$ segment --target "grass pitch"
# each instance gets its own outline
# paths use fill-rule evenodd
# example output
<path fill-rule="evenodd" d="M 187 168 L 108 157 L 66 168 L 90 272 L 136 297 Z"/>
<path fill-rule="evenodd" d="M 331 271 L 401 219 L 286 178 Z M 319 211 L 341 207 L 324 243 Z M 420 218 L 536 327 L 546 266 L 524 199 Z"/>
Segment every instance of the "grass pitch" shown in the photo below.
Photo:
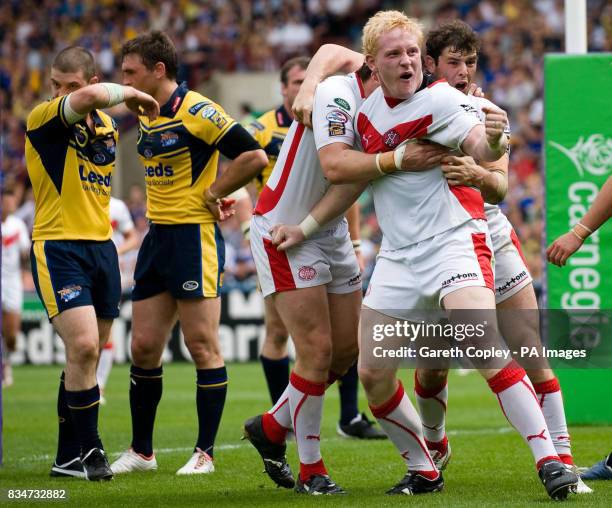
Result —
<path fill-rule="evenodd" d="M 449 384 L 448 434 L 452 444 L 453 457 L 445 473 L 445 490 L 441 493 L 410 498 L 385 496 L 384 492 L 404 475 L 406 469 L 389 441 L 365 442 L 337 438 L 335 427 L 338 414 L 338 391 L 333 387 L 327 392 L 322 433 L 322 452 L 332 478 L 349 492 L 343 497 L 313 498 L 276 488 L 265 475 L 258 455 L 248 442 L 240 440 L 242 423 L 247 418 L 268 408 L 269 400 L 260 366 L 256 364 L 229 365 L 229 392 L 215 451 L 215 474 L 178 478 L 175 473 L 190 457 L 196 437 L 195 372 L 190 364 L 172 364 L 164 367 L 164 394 L 158 410 L 154 440 L 159 468 L 157 472 L 117 476 L 112 482 L 91 483 L 76 479 L 57 479 L 48 477 L 56 446 L 55 406 L 60 367 L 15 367 L 15 386 L 4 390 L 4 466 L 0 468 L 0 505 L 7 505 L 7 489 L 66 489 L 68 500 L 54 503 L 84 506 L 301 506 L 385 506 L 409 504 L 413 506 L 526 506 L 551 503 L 537 477 L 529 449 L 509 426 L 484 381 L 475 372 L 463 378 L 452 372 Z M 131 433 L 128 397 L 128 367 L 114 366 L 106 393 L 108 403 L 100 409 L 101 437 L 112 460 L 128 445 Z M 611 451 L 612 427 L 571 427 L 574 456 L 579 465 L 590 465 Z M 612 482 L 591 482 L 596 493 L 586 496 L 571 496 L 566 506 L 612 506 Z M 288 454 L 295 473 L 298 469 L 295 443 L 289 443 Z M 404 386 L 413 387 L 411 374 L 403 372 Z M 29 500 L 10 503 L 35 504 L 45 502 Z M 367 408 L 361 391 L 361 409 Z"/>

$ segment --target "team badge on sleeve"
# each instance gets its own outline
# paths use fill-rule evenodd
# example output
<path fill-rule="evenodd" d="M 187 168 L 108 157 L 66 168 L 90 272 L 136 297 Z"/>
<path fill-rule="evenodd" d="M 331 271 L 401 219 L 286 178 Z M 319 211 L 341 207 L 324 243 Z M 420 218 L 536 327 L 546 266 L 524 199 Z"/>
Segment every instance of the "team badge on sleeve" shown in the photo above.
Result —
<path fill-rule="evenodd" d="M 227 120 L 214 106 L 210 105 L 201 110 L 201 114 L 202 118 L 209 120 L 219 129 L 222 129 L 227 124 Z"/>

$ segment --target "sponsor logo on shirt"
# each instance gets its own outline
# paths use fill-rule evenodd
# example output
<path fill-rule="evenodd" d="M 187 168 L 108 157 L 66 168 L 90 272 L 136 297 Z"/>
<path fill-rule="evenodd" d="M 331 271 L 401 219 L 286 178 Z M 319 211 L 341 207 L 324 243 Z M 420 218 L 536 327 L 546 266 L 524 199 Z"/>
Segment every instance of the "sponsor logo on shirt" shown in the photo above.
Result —
<path fill-rule="evenodd" d="M 191 107 L 188 111 L 191 115 L 195 116 L 202 108 L 208 104 L 210 103 L 208 102 L 205 101 L 197 103 Z"/>
<path fill-rule="evenodd" d="M 339 98 L 334 98 L 334 102 L 339 106 L 347 111 L 351 111 L 349 110 L 351 109 L 349 104 L 345 99 Z"/>
<path fill-rule="evenodd" d="M 164 166 L 160 163 L 154 166 L 153 165 L 144 167 L 145 173 L 145 177 L 158 177 L 167 176 L 165 177 L 173 176 L 174 172 L 172 166 L 166 165 L 168 166 Z"/>
<path fill-rule="evenodd" d="M 204 108 L 201 113 L 202 118 L 206 119 L 212 122 L 218 129 L 222 129 L 227 123 L 227 119 L 223 117 L 219 111 L 215 107 L 211 105 Z"/>
<path fill-rule="evenodd" d="M 179 139 L 179 136 L 175 133 L 171 131 L 166 131 L 168 132 L 163 132 L 160 137 L 160 140 L 162 147 L 168 147 L 173 145 L 177 143 Z"/>
<path fill-rule="evenodd" d="M 62 288 L 56 292 L 60 295 L 60 299 L 64 302 L 68 302 L 76 298 L 80 295 L 82 291 L 82 287 L 78 285 L 72 285 Z"/>
<path fill-rule="evenodd" d="M 327 113 L 326 118 L 329 121 L 344 123 L 350 122 L 350 118 L 348 114 L 338 108 Z"/>
<path fill-rule="evenodd" d="M 328 125 L 328 132 L 330 137 L 334 136 L 338 136 L 345 135 L 346 131 L 346 124 L 343 122 L 330 121 Z"/>
<path fill-rule="evenodd" d="M 79 165 L 79 172 L 80 180 L 84 182 L 88 182 L 92 184 L 98 184 L 106 187 L 110 187 L 112 178 L 112 171 L 105 175 L 98 173 L 92 170 L 85 174 L 85 169 L 84 165 Z"/>
<path fill-rule="evenodd" d="M 301 280 L 305 281 L 309 281 L 315 278 L 315 277 L 317 273 L 315 269 L 313 267 L 309 266 L 303 266 L 299 268 L 298 272 L 298 276 Z"/>

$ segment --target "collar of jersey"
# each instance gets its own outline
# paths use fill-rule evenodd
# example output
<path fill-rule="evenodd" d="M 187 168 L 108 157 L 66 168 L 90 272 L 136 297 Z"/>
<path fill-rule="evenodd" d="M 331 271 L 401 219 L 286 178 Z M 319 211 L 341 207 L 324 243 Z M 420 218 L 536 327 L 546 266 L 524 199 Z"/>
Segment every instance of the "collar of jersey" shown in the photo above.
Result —
<path fill-rule="evenodd" d="M 423 79 L 421 85 L 415 92 L 411 98 L 419 92 L 425 89 L 438 81 L 445 81 L 443 80 L 436 80 L 433 75 L 427 73 L 423 73 Z M 393 108 L 408 99 L 401 99 L 390 97 L 384 96 L 385 100 L 390 108 Z"/>
<path fill-rule="evenodd" d="M 186 82 L 182 82 L 175 90 L 168 100 L 160 109 L 160 116 L 168 118 L 174 118 L 182 103 L 188 91 Z"/>
<path fill-rule="evenodd" d="M 283 105 L 281 105 L 276 111 L 276 121 L 280 127 L 289 127 L 292 123 L 293 120 Z"/>

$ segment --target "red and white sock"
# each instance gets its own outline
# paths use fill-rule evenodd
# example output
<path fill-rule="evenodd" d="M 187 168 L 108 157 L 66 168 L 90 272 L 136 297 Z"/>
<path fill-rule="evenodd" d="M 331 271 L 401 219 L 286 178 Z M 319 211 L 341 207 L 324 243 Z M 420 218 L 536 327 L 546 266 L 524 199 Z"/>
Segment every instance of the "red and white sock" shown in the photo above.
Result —
<path fill-rule="evenodd" d="M 266 435 L 272 442 L 280 444 L 285 442 L 287 432 L 292 428 L 292 424 L 289 403 L 289 384 L 283 393 L 279 398 L 277 402 L 268 412 L 263 415 L 263 428 Z M 342 376 L 330 371 L 328 380 L 326 385 L 326 389 Z"/>
<path fill-rule="evenodd" d="M 292 372 L 290 377 L 289 392 L 289 403 L 300 463 L 300 477 L 302 481 L 306 481 L 314 474 L 327 474 L 320 452 L 320 434 L 324 395 L 326 384 L 312 382 Z"/>
<path fill-rule="evenodd" d="M 445 420 L 447 407 L 448 393 L 447 380 L 443 385 L 432 388 L 424 388 L 420 383 L 418 379 L 417 373 L 415 370 L 415 394 L 417 405 L 421 419 L 423 428 L 423 434 L 426 441 L 430 442 L 434 445 L 447 441 L 445 433 Z M 428 448 L 432 448 L 428 443 Z"/>
<path fill-rule="evenodd" d="M 516 361 L 512 361 L 492 378 L 487 381 L 491 389 L 496 394 L 503 413 L 515 429 L 519 432 L 530 448 L 536 462 L 536 468 L 540 468 L 541 464 L 549 460 L 560 460 L 551 439 L 539 402 L 532 385 L 524 370 Z"/>
<path fill-rule="evenodd" d="M 554 447 L 561 460 L 566 464 L 573 465 L 570 437 L 567 426 L 561 389 L 557 378 L 533 385 L 539 400 L 542 411 L 550 433 Z"/>
<path fill-rule="evenodd" d="M 409 470 L 419 472 L 424 476 L 431 479 L 437 478 L 439 474 L 424 443 L 420 418 L 414 407 L 405 393 L 401 382 L 398 380 L 398 387 L 394 395 L 386 402 L 379 406 L 370 406 L 372 413 L 396 447 L 407 464 Z"/>
<path fill-rule="evenodd" d="M 291 417 L 289 399 L 289 384 L 276 403 L 268 412 L 264 413 L 262 421 L 263 430 L 267 438 L 274 443 L 281 444 L 285 442 L 287 433 L 291 427 Z"/>

